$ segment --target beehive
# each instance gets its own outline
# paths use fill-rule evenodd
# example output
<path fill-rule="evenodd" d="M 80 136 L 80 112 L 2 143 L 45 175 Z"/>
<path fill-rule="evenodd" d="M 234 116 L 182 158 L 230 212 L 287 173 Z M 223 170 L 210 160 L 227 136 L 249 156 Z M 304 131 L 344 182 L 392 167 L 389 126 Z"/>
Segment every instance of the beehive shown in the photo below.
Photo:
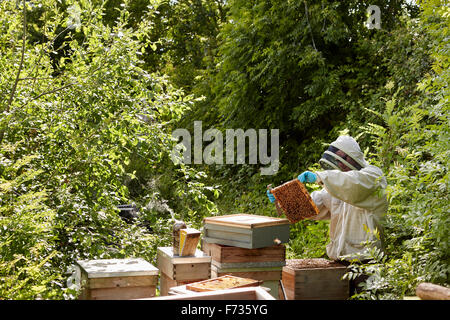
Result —
<path fill-rule="evenodd" d="M 337 262 L 325 259 L 294 259 L 286 261 L 286 265 L 283 269 L 282 276 L 282 280 L 288 300 L 344 300 L 349 298 L 349 281 L 341 279 L 347 271 L 347 267 Z"/>
<path fill-rule="evenodd" d="M 305 187 L 298 179 L 294 179 L 270 190 L 273 195 L 274 195 L 278 205 L 283 211 L 290 222 L 295 223 L 303 219 L 312 217 L 318 214 L 319 211 Z"/>
<path fill-rule="evenodd" d="M 81 270 L 81 279 L 82 291 L 79 298 L 82 300 L 119 300 L 145 298 L 155 296 L 158 279 L 158 269 L 143 259 L 131 259 L 111 259 L 89 260 L 84 260 L 76 261 Z"/>
<path fill-rule="evenodd" d="M 203 280 L 209 279 L 211 275 L 211 257 L 199 250 L 196 250 L 194 255 L 186 257 L 174 255 L 171 247 L 159 247 L 157 250 L 157 266 L 161 273 L 160 288 L 160 295 L 167 295 L 170 288 L 173 287 Z"/>
<path fill-rule="evenodd" d="M 282 269 L 285 264 L 286 247 L 283 244 L 254 249 L 249 249 L 222 245 L 203 242 L 202 250 L 212 256 L 211 274 L 212 278 L 229 275 L 263 281 L 263 286 L 270 289 L 270 294 L 276 299 L 280 299 L 279 290 L 279 284 L 282 274 Z"/>

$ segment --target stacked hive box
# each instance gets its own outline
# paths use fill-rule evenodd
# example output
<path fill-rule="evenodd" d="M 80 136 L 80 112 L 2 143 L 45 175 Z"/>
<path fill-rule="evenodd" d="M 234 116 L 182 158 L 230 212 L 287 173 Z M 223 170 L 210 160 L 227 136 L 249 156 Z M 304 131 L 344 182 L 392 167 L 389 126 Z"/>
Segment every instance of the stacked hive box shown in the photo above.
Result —
<path fill-rule="evenodd" d="M 285 264 L 285 246 L 281 244 L 289 241 L 289 220 L 255 215 L 238 214 L 208 218 L 205 218 L 204 238 L 202 247 L 203 251 L 211 257 L 211 278 L 222 276 L 227 274 L 234 276 L 264 281 L 263 286 L 270 288 L 272 296 L 278 299 L 280 294 L 278 288 L 282 275 L 282 269 Z"/>
<path fill-rule="evenodd" d="M 168 294 L 170 288 L 190 283 L 208 279 L 211 277 L 211 257 L 198 250 L 195 251 L 195 255 L 189 256 L 184 256 L 174 255 L 173 248 L 171 247 L 159 247 L 157 254 L 157 266 L 161 273 L 160 282 L 160 295 L 163 296 Z"/>

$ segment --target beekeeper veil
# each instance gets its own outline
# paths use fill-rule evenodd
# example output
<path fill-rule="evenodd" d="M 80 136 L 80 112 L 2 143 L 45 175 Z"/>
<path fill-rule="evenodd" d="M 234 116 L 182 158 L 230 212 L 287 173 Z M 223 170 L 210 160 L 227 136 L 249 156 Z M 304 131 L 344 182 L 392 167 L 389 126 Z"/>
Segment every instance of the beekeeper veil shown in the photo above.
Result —
<path fill-rule="evenodd" d="M 319 161 L 320 164 L 324 170 L 338 170 L 342 171 L 359 170 L 367 166 L 367 164 L 364 158 L 364 155 L 361 150 L 359 145 L 352 137 L 348 136 L 339 136 L 335 141 L 331 143 L 329 147 L 324 153 Z"/>

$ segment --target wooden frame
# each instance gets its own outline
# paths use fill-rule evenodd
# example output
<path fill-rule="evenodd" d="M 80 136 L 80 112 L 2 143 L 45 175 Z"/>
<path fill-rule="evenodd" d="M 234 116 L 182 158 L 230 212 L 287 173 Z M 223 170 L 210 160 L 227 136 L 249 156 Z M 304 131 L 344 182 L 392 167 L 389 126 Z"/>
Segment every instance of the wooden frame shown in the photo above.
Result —
<path fill-rule="evenodd" d="M 212 283 L 220 281 L 225 281 L 230 280 L 241 281 L 241 282 L 245 281 L 247 283 L 242 283 L 238 285 L 233 287 L 227 288 L 226 289 L 245 287 L 259 286 L 262 282 L 257 280 L 247 278 L 243 278 L 229 275 L 225 275 L 220 277 L 209 279 L 203 281 L 192 283 L 186 285 L 186 289 L 188 290 L 200 292 L 213 291 L 220 290 L 218 289 L 214 289 L 203 287 L 201 286 L 204 284 Z"/>

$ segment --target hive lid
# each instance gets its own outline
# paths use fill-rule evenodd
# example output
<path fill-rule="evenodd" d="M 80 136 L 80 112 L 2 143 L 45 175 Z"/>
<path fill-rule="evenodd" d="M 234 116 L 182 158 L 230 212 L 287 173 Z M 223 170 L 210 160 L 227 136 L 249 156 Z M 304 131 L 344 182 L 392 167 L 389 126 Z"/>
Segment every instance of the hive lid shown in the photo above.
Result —
<path fill-rule="evenodd" d="M 255 228 L 279 225 L 289 224 L 289 219 L 279 218 L 248 214 L 234 214 L 232 215 L 227 215 L 214 217 L 210 217 L 204 218 L 204 223 L 231 226 L 249 229 L 251 228 Z"/>
<path fill-rule="evenodd" d="M 140 258 L 133 258 L 129 259 L 111 259 L 89 260 L 81 260 L 76 262 L 87 274 L 89 279 L 90 278 L 123 277 L 124 276 L 141 276 L 158 275 L 159 270 L 151 264 Z"/>

